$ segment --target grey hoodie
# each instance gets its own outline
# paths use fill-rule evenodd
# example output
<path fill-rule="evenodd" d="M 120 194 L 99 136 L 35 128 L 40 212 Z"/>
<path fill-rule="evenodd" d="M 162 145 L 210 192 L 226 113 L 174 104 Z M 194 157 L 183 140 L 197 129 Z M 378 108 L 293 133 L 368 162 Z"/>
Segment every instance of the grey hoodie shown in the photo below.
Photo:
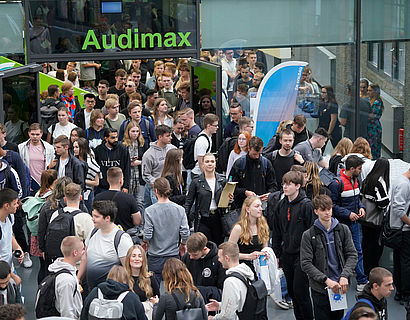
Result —
<path fill-rule="evenodd" d="M 224 283 L 222 296 L 222 300 L 220 304 L 220 313 L 216 314 L 213 319 L 229 320 L 238 319 L 235 311 L 241 312 L 246 299 L 247 289 L 245 284 L 240 280 L 234 277 L 228 277 L 225 279 Z M 246 278 L 250 280 L 254 280 L 254 272 L 244 263 L 242 263 L 237 266 L 230 268 L 226 271 L 227 276 L 228 276 L 234 272 L 238 272 L 239 273 Z"/>
<path fill-rule="evenodd" d="M 390 214 L 390 226 L 393 228 L 401 228 L 403 225 L 403 231 L 409 231 L 410 227 L 402 222 L 401 218 L 409 212 L 410 200 L 410 181 L 406 176 L 400 175 L 393 183 L 391 195 Z"/>
<path fill-rule="evenodd" d="M 153 184 L 155 180 L 161 176 L 162 170 L 164 165 L 166 154 L 169 150 L 176 148 L 173 144 L 169 144 L 164 148 L 159 147 L 156 142 L 151 142 L 150 147 L 144 154 L 142 158 L 142 170 L 143 180 L 153 189 Z"/>
<path fill-rule="evenodd" d="M 72 274 L 64 273 L 57 276 L 55 282 L 55 293 L 56 297 L 55 304 L 57 311 L 60 313 L 61 317 L 65 317 L 73 319 L 80 319 L 81 312 L 83 305 L 79 286 L 76 274 L 77 268 L 63 261 L 63 258 L 59 258 L 55 261 L 49 266 L 48 270 L 55 273 L 63 269 L 67 269 Z"/>

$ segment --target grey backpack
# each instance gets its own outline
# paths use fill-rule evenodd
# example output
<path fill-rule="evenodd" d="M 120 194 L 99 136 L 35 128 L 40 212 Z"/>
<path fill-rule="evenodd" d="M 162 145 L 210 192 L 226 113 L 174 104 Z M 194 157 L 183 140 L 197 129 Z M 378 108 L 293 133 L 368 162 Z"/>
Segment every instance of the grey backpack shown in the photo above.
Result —
<path fill-rule="evenodd" d="M 120 294 L 117 299 L 113 300 L 109 300 L 104 298 L 101 289 L 97 288 L 98 292 L 98 296 L 92 300 L 89 308 L 88 319 L 93 320 L 100 320 L 104 319 L 115 320 L 121 320 L 123 313 L 123 305 L 122 301 L 128 293 L 130 291 L 126 291 Z"/>

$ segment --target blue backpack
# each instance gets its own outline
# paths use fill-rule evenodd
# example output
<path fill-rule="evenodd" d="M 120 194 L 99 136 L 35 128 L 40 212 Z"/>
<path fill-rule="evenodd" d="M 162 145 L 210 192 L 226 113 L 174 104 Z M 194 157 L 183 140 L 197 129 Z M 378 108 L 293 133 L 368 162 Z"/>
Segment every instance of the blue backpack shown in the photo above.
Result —
<path fill-rule="evenodd" d="M 358 302 L 355 303 L 360 302 L 364 302 L 370 306 L 373 310 L 374 311 L 377 313 L 372 303 L 368 299 L 362 298 L 356 301 Z M 355 305 L 351 308 L 350 308 L 342 319 L 343 320 L 349 320 L 349 318 L 356 304 Z"/>

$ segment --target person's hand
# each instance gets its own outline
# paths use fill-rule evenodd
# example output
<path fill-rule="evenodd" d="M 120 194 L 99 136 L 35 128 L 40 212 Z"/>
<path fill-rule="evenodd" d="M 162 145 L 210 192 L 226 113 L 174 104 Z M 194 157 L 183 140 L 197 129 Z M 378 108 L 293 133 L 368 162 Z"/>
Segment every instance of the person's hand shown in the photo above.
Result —
<path fill-rule="evenodd" d="M 359 219 L 359 215 L 355 214 L 357 213 L 351 212 L 349 218 L 352 222 L 353 220 L 353 222 L 358 220 Z"/>
<path fill-rule="evenodd" d="M 17 285 L 18 286 L 20 286 L 22 282 L 22 280 L 18 275 L 13 272 L 12 273 L 11 271 L 10 276 L 14 281 Z"/>
<path fill-rule="evenodd" d="M 210 310 L 211 311 L 218 311 L 219 309 L 219 302 L 213 299 L 209 299 L 210 302 L 207 305 L 206 303 L 206 307 L 209 313 Z"/>
<path fill-rule="evenodd" d="M 366 213 L 364 208 L 360 208 L 359 210 L 359 214 L 358 214 L 360 218 L 363 218 L 364 217 Z"/>
<path fill-rule="evenodd" d="M 215 316 L 208 316 L 208 320 L 212 320 L 214 317 Z"/>
<path fill-rule="evenodd" d="M 342 294 L 346 293 L 348 289 L 348 285 L 349 283 L 347 278 L 343 277 L 342 276 L 339 280 L 339 284 L 341 288 L 341 292 Z"/>
<path fill-rule="evenodd" d="M 256 194 L 252 191 L 246 190 L 245 192 L 245 196 L 248 197 L 252 196 L 256 196 Z"/>
<path fill-rule="evenodd" d="M 231 193 L 228 194 L 229 200 L 229 202 L 233 202 L 234 198 L 234 195 Z"/>
<path fill-rule="evenodd" d="M 249 254 L 248 253 L 249 260 L 253 260 L 257 259 L 261 256 L 265 256 L 266 258 L 266 254 L 263 252 L 259 251 L 255 251 L 253 252 Z"/>
<path fill-rule="evenodd" d="M 268 199 L 268 197 L 270 193 L 265 193 L 267 194 L 264 194 L 259 197 L 261 201 L 267 201 Z"/>
<path fill-rule="evenodd" d="M 326 279 L 325 283 L 329 289 L 330 288 L 334 293 L 338 293 L 339 292 L 341 287 L 340 286 L 338 282 L 334 281 L 329 278 L 327 278 L 327 281 Z"/>
<path fill-rule="evenodd" d="M 95 68 L 96 67 L 98 70 L 101 66 L 101 64 L 96 64 Z"/>
<path fill-rule="evenodd" d="M 150 298 L 149 301 L 153 304 L 154 304 L 158 303 L 159 299 L 157 295 L 155 296 Z"/>
<path fill-rule="evenodd" d="M 50 169 L 54 168 L 57 164 L 58 160 L 57 159 L 53 159 L 55 160 L 52 160 L 50 164 L 48 166 L 49 170 Z"/>
<path fill-rule="evenodd" d="M 186 243 L 180 243 L 179 248 L 179 252 L 181 257 L 182 256 L 186 253 L 187 249 L 187 247 Z"/>
<path fill-rule="evenodd" d="M 145 252 L 149 251 L 148 250 L 148 242 L 147 241 L 143 241 L 142 244 L 142 246 Z"/>
<path fill-rule="evenodd" d="M 294 157 L 294 158 L 298 163 L 303 164 L 304 162 L 302 155 L 299 153 L 295 152 Z"/>

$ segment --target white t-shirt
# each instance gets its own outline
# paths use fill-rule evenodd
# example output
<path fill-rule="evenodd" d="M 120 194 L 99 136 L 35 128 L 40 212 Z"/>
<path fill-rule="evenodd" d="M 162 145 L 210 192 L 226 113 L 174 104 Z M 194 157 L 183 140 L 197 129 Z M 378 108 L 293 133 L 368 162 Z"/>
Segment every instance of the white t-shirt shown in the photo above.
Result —
<path fill-rule="evenodd" d="M 85 120 L 85 129 L 88 129 L 90 126 L 90 118 L 92 111 L 90 112 L 86 112 L 88 111 L 84 110 Z"/>
<path fill-rule="evenodd" d="M 217 205 L 215 199 L 215 190 L 216 178 L 211 178 L 213 179 L 206 179 L 207 182 L 212 192 L 212 197 L 209 210 L 215 210 L 217 209 Z"/>
<path fill-rule="evenodd" d="M 194 148 L 194 160 L 196 161 L 198 160 L 198 156 L 204 156 L 208 151 L 209 153 L 212 147 L 212 138 L 208 136 L 208 140 L 204 135 L 205 133 L 202 131 L 199 135 L 195 143 Z M 197 175 L 201 174 L 201 173 L 198 162 L 197 161 L 193 170 L 192 168 L 192 172 Z"/>
<path fill-rule="evenodd" d="M 58 177 L 59 178 L 64 177 L 65 175 L 65 167 L 67 164 L 69 160 L 69 158 L 64 159 L 64 160 L 60 158 L 59 160 Z"/>
<path fill-rule="evenodd" d="M 12 226 L 14 223 L 14 216 L 15 215 L 11 214 L 6 219 L 4 223 L 0 221 L 0 227 L 2 231 L 2 236 L 0 240 L 0 260 L 6 261 L 11 267 L 13 270 L 12 247 L 12 237 L 13 233 L 12 230 Z"/>
<path fill-rule="evenodd" d="M 77 127 L 73 124 L 74 123 L 68 122 L 68 124 L 62 127 L 60 123 L 56 123 L 55 128 L 53 133 L 53 126 L 51 126 L 48 128 L 48 132 L 51 134 L 53 139 L 56 139 L 58 136 L 63 135 L 67 136 L 69 139 L 71 132 L 71 130 Z"/>
<path fill-rule="evenodd" d="M 131 237 L 125 232 L 121 237 L 118 249 L 118 255 L 115 249 L 114 240 L 116 233 L 119 229 L 116 225 L 113 230 L 108 234 L 102 234 L 101 230 L 98 230 L 90 239 L 91 233 L 84 242 L 87 248 L 87 278 L 91 283 L 91 287 L 101 282 L 105 281 L 106 277 L 112 266 L 120 264 L 120 258 L 126 256 L 128 250 L 133 244 Z"/>

